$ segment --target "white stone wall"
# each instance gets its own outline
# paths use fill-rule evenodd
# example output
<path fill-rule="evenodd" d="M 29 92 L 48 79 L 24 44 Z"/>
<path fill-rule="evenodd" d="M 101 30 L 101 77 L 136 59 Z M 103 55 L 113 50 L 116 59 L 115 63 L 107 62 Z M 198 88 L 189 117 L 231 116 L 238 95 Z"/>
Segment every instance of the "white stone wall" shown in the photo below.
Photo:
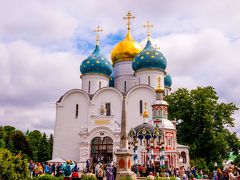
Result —
<path fill-rule="evenodd" d="M 57 103 L 56 112 L 56 119 L 55 123 L 53 153 L 53 158 L 59 157 L 65 159 L 79 160 L 79 148 L 80 144 L 79 135 L 79 130 L 83 127 L 87 127 L 88 123 L 87 124 L 88 116 L 88 112 L 90 100 L 88 96 L 84 91 L 80 90 L 71 90 L 65 94 L 61 101 Z M 76 108 L 76 104 L 80 105 L 79 106 L 79 110 L 77 119 L 75 116 Z"/>
<path fill-rule="evenodd" d="M 136 85 L 136 79 L 134 75 L 134 72 L 132 68 L 132 61 L 123 61 L 121 62 L 117 62 L 116 65 L 115 63 L 113 69 L 114 67 L 115 82 L 114 87 L 118 89 L 119 91 L 124 92 L 125 92 L 125 90 L 124 85 L 126 81 L 126 91 L 127 91 Z"/>
<path fill-rule="evenodd" d="M 97 127 L 101 127 L 102 126 L 110 128 L 112 131 L 119 130 L 119 128 L 117 128 L 117 124 L 121 124 L 121 109 L 123 96 L 122 95 L 119 91 L 114 88 L 110 87 L 106 87 L 96 92 L 93 97 L 91 103 L 91 111 L 89 117 L 89 123 L 88 127 L 89 131 Z M 109 116 L 104 115 L 100 115 L 100 111 L 99 110 L 102 104 L 105 108 L 105 103 L 110 103 L 111 105 L 111 115 Z M 97 122 L 99 120 L 109 120 L 109 124 L 101 124 L 103 125 L 96 124 L 96 120 Z"/>
<path fill-rule="evenodd" d="M 143 123 L 143 118 L 141 113 L 140 115 L 140 100 L 142 100 L 143 104 L 143 113 L 144 111 L 144 104 L 146 101 L 147 105 L 147 110 L 149 114 L 149 117 L 152 117 L 152 109 L 151 105 L 155 102 L 156 98 L 156 94 L 154 89 L 152 87 L 145 85 L 140 85 L 136 86 L 129 91 L 126 96 L 126 105 L 127 113 L 126 111 L 127 117 L 128 131 L 130 131 L 130 129 L 135 127 Z"/>
<path fill-rule="evenodd" d="M 100 87 L 101 86 L 101 88 L 110 86 L 109 85 L 109 78 L 107 76 L 99 74 L 86 74 L 81 76 L 82 82 L 82 88 L 85 92 L 89 94 L 94 94 L 98 89 L 99 91 Z M 90 85 L 89 83 L 90 81 Z M 102 84 L 100 85 L 98 84 Z M 89 88 L 90 86 L 90 90 Z"/>
<path fill-rule="evenodd" d="M 135 73 L 137 84 L 144 84 L 149 85 L 155 89 L 157 88 L 158 82 L 157 80 L 160 75 L 161 80 L 160 84 L 162 89 L 163 87 L 164 89 L 164 72 L 160 70 L 147 69 L 143 69 L 143 70 L 136 71 Z"/>

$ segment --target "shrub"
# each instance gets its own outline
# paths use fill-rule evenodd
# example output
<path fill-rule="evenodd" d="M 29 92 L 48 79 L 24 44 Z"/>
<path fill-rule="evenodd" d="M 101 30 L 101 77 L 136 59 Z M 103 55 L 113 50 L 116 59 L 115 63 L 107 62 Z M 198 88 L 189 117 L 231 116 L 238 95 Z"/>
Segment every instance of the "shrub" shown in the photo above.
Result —
<path fill-rule="evenodd" d="M 46 174 L 47 175 L 39 176 L 35 177 L 30 180 L 63 180 L 64 178 L 64 176 L 56 177 Z"/>
<path fill-rule="evenodd" d="M 93 175 L 84 174 L 81 176 L 81 180 L 97 180 L 97 178 Z"/>
<path fill-rule="evenodd" d="M 27 178 L 29 174 L 28 165 L 27 161 L 21 158 L 21 156 L 14 156 L 10 151 L 6 149 L 0 148 L 0 179 L 9 180 L 27 179 Z"/>

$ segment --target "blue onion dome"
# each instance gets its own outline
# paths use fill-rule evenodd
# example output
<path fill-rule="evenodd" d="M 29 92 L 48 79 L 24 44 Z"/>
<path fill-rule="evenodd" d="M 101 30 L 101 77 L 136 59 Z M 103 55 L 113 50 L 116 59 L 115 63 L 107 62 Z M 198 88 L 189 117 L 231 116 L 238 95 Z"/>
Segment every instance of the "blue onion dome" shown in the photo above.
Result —
<path fill-rule="evenodd" d="M 110 87 L 114 87 L 114 81 L 115 79 L 114 74 L 113 72 L 110 76 L 109 85 Z"/>
<path fill-rule="evenodd" d="M 89 74 L 93 73 L 101 74 L 109 76 L 112 74 L 113 70 L 112 64 L 106 59 L 106 57 L 101 54 L 100 50 L 99 45 L 96 45 L 96 46 L 92 54 L 81 63 L 80 67 L 80 71 L 83 75 L 85 74 Z"/>
<path fill-rule="evenodd" d="M 167 87 L 171 87 L 172 83 L 172 80 L 170 75 L 169 74 L 165 74 L 167 75 L 164 77 L 164 86 Z"/>
<path fill-rule="evenodd" d="M 166 59 L 161 52 L 157 50 L 153 47 L 152 48 L 152 44 L 150 40 L 148 40 L 146 45 L 144 49 L 133 59 L 132 66 L 133 70 L 135 71 L 146 68 L 152 69 L 156 69 L 165 70 L 167 65 L 167 63 Z"/>

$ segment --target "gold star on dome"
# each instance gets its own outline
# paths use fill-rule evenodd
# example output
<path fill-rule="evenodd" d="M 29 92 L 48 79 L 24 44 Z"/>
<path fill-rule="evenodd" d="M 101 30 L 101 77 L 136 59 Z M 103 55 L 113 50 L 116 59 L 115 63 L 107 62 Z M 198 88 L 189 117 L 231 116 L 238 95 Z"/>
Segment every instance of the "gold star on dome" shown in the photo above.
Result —
<path fill-rule="evenodd" d="M 100 32 L 104 31 L 103 30 L 100 26 L 96 26 L 98 27 L 93 31 L 96 33 L 96 44 L 99 45 L 100 37 Z"/>
<path fill-rule="evenodd" d="M 147 30 L 147 35 L 148 39 L 150 39 L 150 35 L 151 31 L 150 31 L 152 27 L 153 29 L 153 24 L 152 24 L 148 21 L 147 20 L 146 25 L 145 23 L 143 27 Z"/>
<path fill-rule="evenodd" d="M 135 15 L 134 17 L 130 11 L 128 11 L 127 15 L 122 18 L 125 20 L 126 20 L 128 29 L 128 31 L 130 31 L 131 25 L 131 21 L 129 20 L 134 19 L 135 19 Z"/>

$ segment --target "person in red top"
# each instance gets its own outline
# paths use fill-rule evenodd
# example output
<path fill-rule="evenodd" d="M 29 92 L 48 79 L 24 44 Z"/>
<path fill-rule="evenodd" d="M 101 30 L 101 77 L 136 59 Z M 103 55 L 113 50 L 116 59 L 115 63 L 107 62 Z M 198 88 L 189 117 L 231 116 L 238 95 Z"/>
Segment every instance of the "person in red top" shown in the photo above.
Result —
<path fill-rule="evenodd" d="M 77 171 L 75 169 L 72 173 L 72 179 L 79 178 L 79 175 Z"/>

